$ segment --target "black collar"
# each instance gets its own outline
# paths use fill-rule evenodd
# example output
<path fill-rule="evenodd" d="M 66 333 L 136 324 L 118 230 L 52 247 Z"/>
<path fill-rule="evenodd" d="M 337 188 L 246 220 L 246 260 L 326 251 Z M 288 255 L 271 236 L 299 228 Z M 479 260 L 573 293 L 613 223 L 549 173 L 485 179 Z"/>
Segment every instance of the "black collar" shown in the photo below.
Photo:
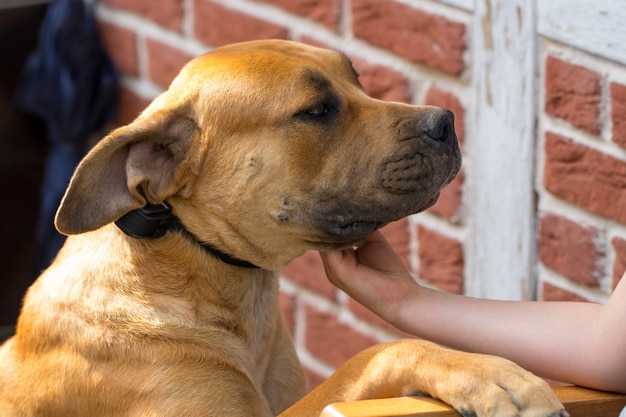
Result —
<path fill-rule="evenodd" d="M 202 242 L 184 227 L 177 217 L 172 212 L 172 207 L 166 202 L 156 205 L 147 205 L 141 208 L 127 213 L 114 223 L 126 234 L 134 238 L 157 238 L 162 236 L 168 231 L 180 232 L 186 237 L 199 245 L 207 252 L 213 256 L 230 265 L 246 268 L 260 268 L 249 262 L 235 258 L 223 252 L 211 245 Z"/>

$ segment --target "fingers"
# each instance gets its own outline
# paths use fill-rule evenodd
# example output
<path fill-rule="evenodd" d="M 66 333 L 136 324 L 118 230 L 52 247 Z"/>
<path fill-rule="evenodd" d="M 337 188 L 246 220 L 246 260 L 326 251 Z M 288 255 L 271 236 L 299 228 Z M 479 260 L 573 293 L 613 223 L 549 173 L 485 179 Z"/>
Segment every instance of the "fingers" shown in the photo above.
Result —
<path fill-rule="evenodd" d="M 379 230 L 370 235 L 364 245 L 356 249 L 356 254 L 359 263 L 372 270 L 381 273 L 385 275 L 389 273 L 396 274 L 408 274 L 408 271 L 404 263 Z"/>
<path fill-rule="evenodd" d="M 320 251 L 320 255 L 322 260 L 325 272 L 330 282 L 337 287 L 345 291 L 346 288 L 342 281 L 341 277 L 350 276 L 351 272 L 350 271 L 355 269 L 358 261 L 353 249 L 345 249 L 347 250 L 335 251 Z"/>
<path fill-rule="evenodd" d="M 374 260 L 383 256 L 388 256 L 389 252 L 395 254 L 384 237 L 381 232 L 377 230 L 368 236 L 364 244 L 356 250 L 352 248 L 338 251 L 320 251 L 320 255 L 327 275 L 333 284 L 335 284 L 340 281 L 340 277 L 349 276 L 353 275 L 358 269 L 364 265 L 369 267 L 372 266 L 371 258 Z M 373 267 L 375 269 L 377 261 L 373 261 Z"/>
<path fill-rule="evenodd" d="M 335 285 L 345 290 L 345 280 L 354 280 L 361 281 L 365 279 L 385 279 L 391 277 L 388 275 L 411 277 L 404 263 L 387 241 L 380 231 L 375 231 L 370 235 L 362 246 L 356 249 L 349 249 L 337 251 L 320 252 L 326 273 L 330 281 Z"/>
<path fill-rule="evenodd" d="M 339 251 L 326 252 L 320 251 L 320 257 L 321 257 L 325 273 L 328 279 L 333 285 L 338 286 L 336 278 L 336 274 L 334 266 L 338 263 L 338 260 L 341 256 Z"/>

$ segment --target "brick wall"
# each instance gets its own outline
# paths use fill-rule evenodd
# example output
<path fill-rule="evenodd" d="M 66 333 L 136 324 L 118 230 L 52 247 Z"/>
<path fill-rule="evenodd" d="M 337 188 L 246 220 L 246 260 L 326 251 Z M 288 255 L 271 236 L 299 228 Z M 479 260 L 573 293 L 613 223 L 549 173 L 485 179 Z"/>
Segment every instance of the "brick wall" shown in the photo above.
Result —
<path fill-rule="evenodd" d="M 454 5 L 464 2 L 389 0 L 100 0 L 97 10 L 105 43 L 124 76 L 120 86 L 121 108 L 117 122 L 128 123 L 157 94 L 165 88 L 182 65 L 193 56 L 222 44 L 260 38 L 285 38 L 343 50 L 351 56 L 367 91 L 375 98 L 448 107 L 456 114 L 456 129 L 468 163 L 477 163 L 477 155 L 468 155 L 467 143 L 480 138 L 472 137 L 473 86 L 471 33 L 472 11 Z M 619 279 L 626 264 L 626 215 L 621 200 L 626 199 L 626 135 L 623 128 L 626 110 L 626 67 L 538 36 L 539 66 L 536 163 L 529 175 L 535 179 L 536 210 L 537 288 L 528 298 L 603 301 Z M 330 285 L 325 277 L 318 254 L 311 252 L 296 260 L 281 272 L 281 302 L 303 363 L 313 386 L 349 357 L 369 345 L 403 335 Z M 443 192 L 439 202 L 426 213 L 404 219 L 383 229 L 414 275 L 449 292 L 464 293 L 468 258 L 467 244 L 472 208 L 465 197 L 475 185 L 465 169 Z"/>
<path fill-rule="evenodd" d="M 626 167 L 623 123 L 626 119 L 626 68 L 608 60 L 549 41 L 543 41 L 541 52 L 543 95 L 543 113 L 540 120 L 538 157 L 542 160 L 542 167 L 538 163 L 539 223 L 539 258 L 544 271 L 540 289 L 542 298 L 548 300 L 585 300 L 602 301 L 605 295 L 616 285 L 624 271 L 626 255 L 624 228 L 626 221 Z"/>

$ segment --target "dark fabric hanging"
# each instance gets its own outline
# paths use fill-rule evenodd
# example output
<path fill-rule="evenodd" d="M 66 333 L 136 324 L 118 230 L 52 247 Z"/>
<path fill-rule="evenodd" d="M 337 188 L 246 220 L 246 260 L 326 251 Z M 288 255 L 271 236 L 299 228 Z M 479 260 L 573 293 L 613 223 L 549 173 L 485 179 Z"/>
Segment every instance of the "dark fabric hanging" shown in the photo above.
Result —
<path fill-rule="evenodd" d="M 102 45 L 92 7 L 81 0 L 55 0 L 50 4 L 40 28 L 38 47 L 28 58 L 22 71 L 13 101 L 18 109 L 39 117 L 44 121 L 51 146 L 50 153 L 47 159 L 41 191 L 41 203 L 35 241 L 36 258 L 34 267 L 36 275 L 50 264 L 65 238 L 54 229 L 53 220 L 56 210 L 75 167 L 85 153 L 86 140 L 90 134 L 99 130 L 114 116 L 116 109 L 118 72 L 107 55 Z"/>

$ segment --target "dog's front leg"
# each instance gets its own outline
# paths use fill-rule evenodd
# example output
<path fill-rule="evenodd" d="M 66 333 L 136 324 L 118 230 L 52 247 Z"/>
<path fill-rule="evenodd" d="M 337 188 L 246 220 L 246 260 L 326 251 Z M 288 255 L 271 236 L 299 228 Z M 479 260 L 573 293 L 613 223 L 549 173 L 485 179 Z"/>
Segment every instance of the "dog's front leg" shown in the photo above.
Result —
<path fill-rule="evenodd" d="M 302 416 L 318 417 L 325 406 L 335 402 L 403 396 L 419 393 L 425 393 L 448 403 L 464 415 L 474 415 L 479 417 L 494 416 L 548 417 L 560 415 L 563 407 L 545 382 L 507 360 L 492 356 L 472 354 L 446 349 L 428 342 L 413 340 L 403 340 L 377 345 L 358 354 L 346 363 L 321 385 L 281 415 L 281 417 Z"/>

